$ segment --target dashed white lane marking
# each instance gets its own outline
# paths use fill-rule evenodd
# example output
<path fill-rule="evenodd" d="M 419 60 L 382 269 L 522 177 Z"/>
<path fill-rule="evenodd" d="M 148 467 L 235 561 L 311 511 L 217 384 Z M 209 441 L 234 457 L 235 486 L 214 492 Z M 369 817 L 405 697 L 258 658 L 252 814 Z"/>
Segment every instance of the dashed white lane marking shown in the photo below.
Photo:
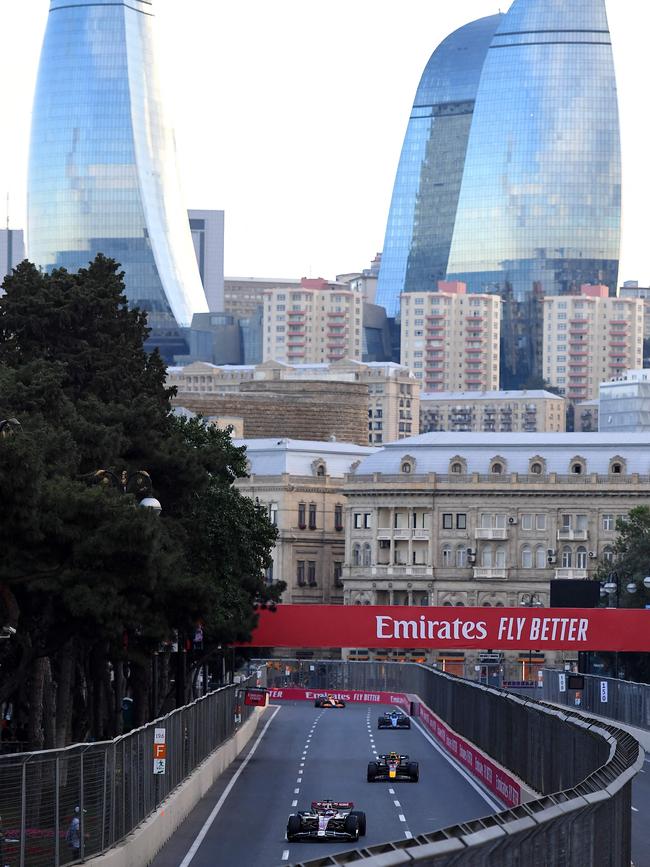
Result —
<path fill-rule="evenodd" d="M 301 762 L 300 765 L 301 768 L 303 768 L 305 764 L 305 762 Z"/>
<path fill-rule="evenodd" d="M 282 854 L 282 860 L 288 860 L 289 856 L 289 850 L 287 849 L 288 850 L 284 850 Z"/>
<path fill-rule="evenodd" d="M 297 800 L 293 800 L 291 805 L 292 807 L 296 807 L 298 805 L 298 801 Z"/>
<path fill-rule="evenodd" d="M 395 790 L 393 788 L 389 788 L 388 790 L 389 794 L 393 795 L 395 794 Z"/>
<path fill-rule="evenodd" d="M 400 822 L 406 822 L 406 819 L 404 815 L 400 813 L 398 817 Z"/>
<path fill-rule="evenodd" d="M 631 807 L 632 811 L 637 812 L 639 812 L 638 808 L 637 808 L 633 806 Z"/>
<path fill-rule="evenodd" d="M 394 800 L 394 805 L 397 807 L 401 807 L 399 800 Z"/>
<path fill-rule="evenodd" d="M 413 836 L 412 832 L 408 831 L 405 831 L 405 835 L 406 839 L 412 839 L 413 837 Z"/>
<path fill-rule="evenodd" d="M 239 777 L 246 767 L 264 736 L 275 716 L 280 709 L 280 706 L 276 706 L 272 714 L 262 730 L 248 754 L 229 782 L 221 796 L 202 827 L 192 845 L 178 867 L 187 867 L 192 861 L 218 814 Z"/>
<path fill-rule="evenodd" d="M 299 788 L 295 788 L 294 790 L 294 794 L 299 794 L 300 790 Z"/>

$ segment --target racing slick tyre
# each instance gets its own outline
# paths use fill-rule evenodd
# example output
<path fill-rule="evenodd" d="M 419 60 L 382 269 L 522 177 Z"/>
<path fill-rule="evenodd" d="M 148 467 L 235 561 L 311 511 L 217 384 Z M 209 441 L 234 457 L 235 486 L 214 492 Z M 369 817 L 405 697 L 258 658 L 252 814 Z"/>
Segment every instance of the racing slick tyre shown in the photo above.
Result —
<path fill-rule="evenodd" d="M 317 699 L 317 700 L 314 701 L 314 707 L 317 708 L 321 708 L 322 706 L 322 700 Z"/>
<path fill-rule="evenodd" d="M 355 840 L 358 840 L 360 833 L 360 828 L 359 817 L 352 813 L 351 813 L 346 816 L 344 824 L 344 832 L 349 835 Z"/>
<path fill-rule="evenodd" d="M 409 762 L 408 767 L 408 771 L 409 777 L 411 782 L 419 782 L 419 766 L 418 762 Z"/>
<path fill-rule="evenodd" d="M 378 719 L 378 729 L 382 729 L 388 727 L 383 724 L 383 721 L 380 717 L 380 719 Z"/>
<path fill-rule="evenodd" d="M 407 717 L 406 724 L 405 728 L 410 729 L 411 727 L 411 721 Z"/>
<path fill-rule="evenodd" d="M 292 842 L 297 839 L 296 835 L 301 831 L 301 818 L 297 815 L 292 815 L 288 818 L 286 835 L 287 841 Z"/>
<path fill-rule="evenodd" d="M 378 766 L 377 762 L 369 762 L 367 770 L 367 782 L 374 782 L 376 778 L 378 771 Z"/>
<path fill-rule="evenodd" d="M 359 836 L 366 836 L 366 816 L 365 812 L 361 811 L 351 811 L 349 816 L 353 816 L 357 817 L 358 821 L 359 831 Z"/>
<path fill-rule="evenodd" d="M 344 701 L 340 701 L 337 707 L 344 708 L 346 707 L 346 703 Z"/>

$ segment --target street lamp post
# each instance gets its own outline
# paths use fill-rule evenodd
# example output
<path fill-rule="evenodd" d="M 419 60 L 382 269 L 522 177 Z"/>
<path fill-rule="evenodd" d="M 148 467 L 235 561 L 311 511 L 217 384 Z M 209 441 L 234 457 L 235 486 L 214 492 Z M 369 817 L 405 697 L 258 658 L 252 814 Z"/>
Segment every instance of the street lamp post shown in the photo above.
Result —
<path fill-rule="evenodd" d="M 630 576 L 614 571 L 608 575 L 607 580 L 601 587 L 601 597 L 607 600 L 607 607 L 612 608 L 616 608 L 620 607 L 621 593 L 622 584 Z M 635 594 L 639 588 L 637 582 L 633 580 L 629 580 L 625 587 L 625 591 L 631 595 Z M 615 651 L 615 677 L 619 678 L 618 651 Z M 645 576 L 642 582 L 646 590 L 650 590 L 650 576 Z"/>
<path fill-rule="evenodd" d="M 21 429 L 21 424 L 17 419 L 13 418 L 0 420 L 0 437 L 4 439 L 12 435 L 16 432 Z"/>

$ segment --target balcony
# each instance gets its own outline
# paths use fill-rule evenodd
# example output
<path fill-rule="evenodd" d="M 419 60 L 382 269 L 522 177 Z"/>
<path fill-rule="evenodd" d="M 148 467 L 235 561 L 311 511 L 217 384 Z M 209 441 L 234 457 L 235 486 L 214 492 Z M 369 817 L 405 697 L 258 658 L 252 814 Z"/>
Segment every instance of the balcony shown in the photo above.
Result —
<path fill-rule="evenodd" d="M 567 568 L 556 568 L 554 571 L 554 579 L 568 579 L 583 580 L 589 578 L 587 569 Z"/>
<path fill-rule="evenodd" d="M 428 540 L 430 537 L 430 528 L 418 528 L 413 530 L 413 540 Z"/>
<path fill-rule="evenodd" d="M 474 567 L 473 570 L 473 577 L 476 579 L 492 579 L 505 580 L 508 576 L 508 570 L 505 568 L 496 568 Z"/>
<path fill-rule="evenodd" d="M 378 565 L 370 567 L 370 573 L 372 577 L 402 577 L 407 576 L 427 578 L 430 580 L 433 578 L 433 570 L 431 566 L 420 564 L 414 565 L 397 564 L 393 565 Z M 367 574 L 368 567 L 352 567 L 353 569 L 358 568 L 363 568 L 364 573 Z"/>
<path fill-rule="evenodd" d="M 557 537 L 558 541 L 587 541 L 588 537 L 588 530 L 584 529 L 576 529 L 562 528 L 557 530 Z"/>
<path fill-rule="evenodd" d="M 508 537 L 506 528 L 476 528 L 474 538 L 477 540 L 506 540 Z"/>

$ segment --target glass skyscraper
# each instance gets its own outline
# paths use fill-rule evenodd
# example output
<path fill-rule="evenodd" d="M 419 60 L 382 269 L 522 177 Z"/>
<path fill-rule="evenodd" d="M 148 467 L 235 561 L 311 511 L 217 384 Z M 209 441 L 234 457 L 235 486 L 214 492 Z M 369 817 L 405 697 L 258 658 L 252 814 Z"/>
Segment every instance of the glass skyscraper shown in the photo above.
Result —
<path fill-rule="evenodd" d="M 601 283 L 616 288 L 620 238 L 620 195 L 621 175 L 618 112 L 613 60 L 604 0 L 515 0 L 507 14 L 499 18 L 488 49 L 484 51 L 467 140 L 457 144 L 462 176 L 452 215 L 437 204 L 438 190 L 426 190 L 432 166 L 448 164 L 447 147 L 412 155 L 410 171 L 418 176 L 411 186 L 410 212 L 405 204 L 394 213 L 400 197 L 408 199 L 406 172 L 400 161 L 386 235 L 386 248 L 399 246 L 406 252 L 402 279 L 383 254 L 378 292 L 396 313 L 400 291 L 434 290 L 443 270 L 445 279 L 466 281 L 469 291 L 497 293 L 504 297 L 502 331 L 502 383 L 509 387 L 541 373 L 539 361 L 542 296 L 576 292 L 582 283 Z M 423 240 L 419 212 L 423 210 L 422 199 L 429 197 L 436 203 Z M 468 51 L 466 63 L 459 56 L 455 82 L 468 66 L 474 71 L 478 58 Z M 449 41 L 468 32 L 469 24 L 440 45 L 428 67 Z M 403 148 L 412 152 L 411 120 Z M 429 258 L 424 271 L 414 266 L 422 259 L 422 247 Z"/>
<path fill-rule="evenodd" d="M 159 346 L 166 360 L 187 351 L 181 329 L 191 324 L 192 315 L 209 309 L 201 282 L 177 172 L 174 133 L 166 118 L 156 69 L 153 26 L 153 0 L 51 0 L 35 95 L 31 137 L 28 191 L 28 256 L 38 265 L 49 270 L 61 266 L 74 270 L 85 266 L 99 252 L 117 260 L 124 267 L 128 301 L 146 311 L 152 332 L 149 344 Z"/>

